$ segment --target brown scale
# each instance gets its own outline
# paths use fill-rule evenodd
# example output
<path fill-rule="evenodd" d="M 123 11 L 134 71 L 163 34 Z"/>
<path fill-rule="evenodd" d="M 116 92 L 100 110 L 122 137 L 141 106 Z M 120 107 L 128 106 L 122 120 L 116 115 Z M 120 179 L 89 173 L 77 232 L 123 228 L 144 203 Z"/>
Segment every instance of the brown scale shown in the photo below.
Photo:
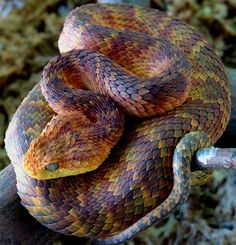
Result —
<path fill-rule="evenodd" d="M 151 35 L 150 40 L 156 39 L 165 40 L 183 51 L 191 65 L 192 74 L 188 76 L 191 86 L 187 100 L 183 104 L 172 110 L 175 106 L 167 113 L 148 118 L 128 118 L 122 138 L 114 148 L 109 156 L 99 168 L 92 172 L 80 175 L 44 181 L 31 178 L 24 172 L 20 163 L 28 149 L 32 140 L 37 137 L 55 114 L 48 106 L 38 84 L 18 109 L 8 129 L 6 143 L 8 153 L 14 165 L 17 177 L 17 188 L 23 204 L 36 219 L 53 230 L 67 234 L 105 239 L 103 244 L 113 244 L 124 241 L 167 215 L 177 208 L 187 197 L 189 188 L 188 184 L 183 181 L 184 176 L 188 176 L 189 166 L 185 161 L 189 160 L 198 146 L 203 148 L 207 143 L 214 144 L 223 132 L 229 119 L 230 109 L 230 98 L 227 79 L 222 65 L 209 44 L 201 36 L 185 23 L 156 10 L 137 7 L 110 5 L 87 5 L 72 11 L 67 18 L 59 42 L 59 46 L 61 53 L 74 49 L 88 49 L 93 48 L 112 59 L 131 73 L 139 77 L 152 76 L 165 71 L 155 71 L 153 59 L 148 60 L 145 54 L 152 55 L 152 44 L 145 43 L 148 39 L 145 35 Z M 116 91 L 128 101 L 127 94 L 139 96 L 145 99 L 141 93 L 137 93 L 131 82 L 117 85 L 115 81 L 112 85 Z M 198 133 L 194 133 L 189 136 L 189 141 L 184 141 L 187 147 L 178 146 L 174 160 L 173 153 L 177 144 L 184 135 L 197 130 L 205 132 L 208 137 Z M 146 32 L 141 42 L 133 42 L 128 39 L 136 31 L 141 32 L 136 35 L 141 37 L 141 33 Z M 101 25 L 101 33 L 97 33 L 87 36 L 90 30 L 97 29 L 92 26 Z M 146 67 L 151 68 L 151 75 L 143 68 L 139 68 L 138 64 L 142 62 L 144 57 Z M 74 73 L 68 80 L 69 86 L 79 87 L 73 82 Z M 96 90 L 85 77 L 85 87 Z M 166 108 L 173 106 L 157 99 L 158 103 Z M 181 94 L 182 88 L 173 81 L 175 90 Z M 105 93 L 103 84 L 98 92 Z M 110 80 L 106 79 L 105 84 L 109 85 Z M 96 64 L 93 68 L 99 66 L 99 60 Z M 160 67 L 165 67 L 164 62 Z"/>

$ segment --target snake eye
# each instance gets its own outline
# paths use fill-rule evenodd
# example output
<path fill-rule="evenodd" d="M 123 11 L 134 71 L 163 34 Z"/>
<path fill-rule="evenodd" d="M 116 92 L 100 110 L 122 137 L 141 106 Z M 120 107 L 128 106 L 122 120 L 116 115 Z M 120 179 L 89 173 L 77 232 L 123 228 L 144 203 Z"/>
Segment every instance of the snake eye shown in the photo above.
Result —
<path fill-rule="evenodd" d="M 54 163 L 56 162 L 52 163 L 51 163 L 45 166 L 45 169 L 48 171 L 52 172 L 58 169 L 58 163 Z"/>

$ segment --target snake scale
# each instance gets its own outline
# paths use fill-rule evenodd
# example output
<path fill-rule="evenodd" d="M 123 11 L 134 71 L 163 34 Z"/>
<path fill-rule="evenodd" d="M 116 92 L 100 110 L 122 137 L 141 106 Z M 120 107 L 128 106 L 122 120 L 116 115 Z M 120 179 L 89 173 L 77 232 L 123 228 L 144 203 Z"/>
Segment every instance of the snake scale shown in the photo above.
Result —
<path fill-rule="evenodd" d="M 16 173 L 18 192 L 22 203 L 37 220 L 49 228 L 61 233 L 83 237 L 91 237 L 103 244 L 115 244 L 129 239 L 142 230 L 162 219 L 175 210 L 186 200 L 190 190 L 190 162 L 195 151 L 199 148 L 214 144 L 224 131 L 230 116 L 230 96 L 227 78 L 222 64 L 212 48 L 201 35 L 185 23 L 158 10 L 131 6 L 90 4 L 75 9 L 67 16 L 59 41 L 59 47 L 61 54 L 51 60 L 44 70 L 40 81 L 24 100 L 13 117 L 6 134 L 6 148 Z"/>

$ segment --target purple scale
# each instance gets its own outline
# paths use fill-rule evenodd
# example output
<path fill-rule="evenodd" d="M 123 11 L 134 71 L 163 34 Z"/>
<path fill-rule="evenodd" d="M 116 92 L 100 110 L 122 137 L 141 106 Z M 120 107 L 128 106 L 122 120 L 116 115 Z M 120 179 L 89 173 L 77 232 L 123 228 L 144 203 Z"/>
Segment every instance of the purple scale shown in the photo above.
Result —
<path fill-rule="evenodd" d="M 127 89 L 127 93 L 131 94 L 129 95 L 136 94 L 137 93 L 137 89 L 133 88 L 135 87 L 130 87 Z"/>
<path fill-rule="evenodd" d="M 121 92 L 126 91 L 126 89 L 123 85 L 119 85 L 117 88 L 118 91 Z"/>
<path fill-rule="evenodd" d="M 120 92 L 121 97 L 124 98 L 130 98 L 129 94 L 125 92 Z"/>

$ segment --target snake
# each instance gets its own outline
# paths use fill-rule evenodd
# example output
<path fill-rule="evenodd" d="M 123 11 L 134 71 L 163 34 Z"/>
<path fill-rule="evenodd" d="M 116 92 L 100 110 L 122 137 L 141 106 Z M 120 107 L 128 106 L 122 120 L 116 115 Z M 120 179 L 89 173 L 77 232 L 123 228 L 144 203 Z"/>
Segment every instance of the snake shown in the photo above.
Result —
<path fill-rule="evenodd" d="M 211 45 L 192 27 L 180 20 L 156 9 L 122 5 L 98 4 L 87 4 L 72 10 L 67 16 L 58 42 L 60 54 L 50 60 L 44 68 L 40 82 L 30 91 L 13 116 L 6 133 L 6 149 L 13 165 L 16 175 L 18 192 L 22 204 L 36 220 L 50 229 L 68 235 L 91 238 L 101 244 L 115 244 L 123 242 L 133 237 L 139 232 L 161 220 L 176 210 L 188 197 L 191 186 L 191 162 L 196 150 L 214 144 L 222 134 L 229 120 L 231 107 L 229 87 L 224 67 Z"/>

